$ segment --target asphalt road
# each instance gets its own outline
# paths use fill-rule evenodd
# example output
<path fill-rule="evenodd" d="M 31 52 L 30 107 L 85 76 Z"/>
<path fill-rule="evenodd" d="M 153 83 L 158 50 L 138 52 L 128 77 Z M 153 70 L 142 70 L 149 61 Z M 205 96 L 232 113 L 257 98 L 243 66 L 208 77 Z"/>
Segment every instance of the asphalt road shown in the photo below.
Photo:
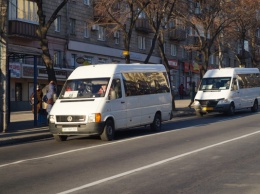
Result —
<path fill-rule="evenodd" d="M 115 142 L 105 142 L 96 137 L 74 137 L 65 142 L 57 143 L 51 138 L 38 141 L 0 148 L 0 193 L 6 194 L 29 193 L 69 193 L 128 194 L 187 193 L 202 194 L 206 193 L 237 194 L 259 194 L 260 190 L 260 112 L 254 114 L 248 111 L 244 111 L 231 117 L 215 114 L 201 118 L 195 117 L 179 118 L 163 124 L 163 131 L 159 133 L 153 133 L 147 128 L 135 129 L 117 133 Z"/>

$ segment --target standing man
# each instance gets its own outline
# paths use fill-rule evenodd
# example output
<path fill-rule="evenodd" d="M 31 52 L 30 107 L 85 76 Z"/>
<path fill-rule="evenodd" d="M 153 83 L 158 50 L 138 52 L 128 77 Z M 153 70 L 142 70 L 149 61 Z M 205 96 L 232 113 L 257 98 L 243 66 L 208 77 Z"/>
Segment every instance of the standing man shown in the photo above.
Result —
<path fill-rule="evenodd" d="M 194 80 L 191 84 L 190 82 L 190 97 L 191 101 L 189 105 L 188 106 L 190 109 L 192 104 L 193 104 L 196 93 L 195 88 L 196 87 L 195 84 Z"/>
<path fill-rule="evenodd" d="M 180 84 L 179 88 L 178 88 L 180 99 L 183 99 L 184 93 L 184 88 L 183 84 Z"/>

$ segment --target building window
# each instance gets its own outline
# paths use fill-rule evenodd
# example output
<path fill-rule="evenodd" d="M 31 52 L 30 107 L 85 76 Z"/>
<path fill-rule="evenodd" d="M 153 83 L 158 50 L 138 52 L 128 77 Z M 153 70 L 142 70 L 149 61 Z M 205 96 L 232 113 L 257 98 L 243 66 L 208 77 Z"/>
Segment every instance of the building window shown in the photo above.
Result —
<path fill-rule="evenodd" d="M 76 61 L 77 55 L 75 54 L 71 54 L 71 62 L 70 66 L 71 68 L 75 68 L 76 66 Z"/>
<path fill-rule="evenodd" d="M 105 58 L 98 58 L 98 63 L 102 64 L 100 63 L 104 64 L 107 63 L 108 60 Z"/>
<path fill-rule="evenodd" d="M 166 46 L 167 46 L 165 41 L 163 44 L 163 52 L 166 53 Z"/>
<path fill-rule="evenodd" d="M 83 65 L 88 65 L 93 64 L 93 57 L 88 56 L 84 56 L 85 61 L 84 61 Z"/>
<path fill-rule="evenodd" d="M 54 50 L 53 58 L 54 66 L 59 67 L 61 66 L 61 51 Z"/>
<path fill-rule="evenodd" d="M 71 18 L 70 19 L 69 25 L 70 29 L 70 34 L 75 35 L 75 30 L 76 20 Z"/>
<path fill-rule="evenodd" d="M 138 48 L 142 50 L 145 50 L 145 37 L 139 36 L 138 37 Z"/>
<path fill-rule="evenodd" d="M 186 55 L 186 50 L 183 48 L 181 48 L 181 58 L 183 58 L 184 59 Z"/>
<path fill-rule="evenodd" d="M 143 11 L 141 11 L 138 16 L 139 19 L 145 19 L 146 17 L 145 12 Z M 138 11 L 139 11 L 139 10 L 138 9 Z"/>
<path fill-rule="evenodd" d="M 54 21 L 55 32 L 60 32 L 61 20 L 61 16 L 60 15 L 58 16 L 57 17 Z"/>
<path fill-rule="evenodd" d="M 85 23 L 84 32 L 84 38 L 89 38 L 90 32 L 88 25 L 88 23 Z"/>
<path fill-rule="evenodd" d="M 90 0 L 83 0 L 84 5 L 88 5 L 89 7 L 90 3 Z"/>
<path fill-rule="evenodd" d="M 177 46 L 172 44 L 171 45 L 171 56 L 177 56 Z"/>
<path fill-rule="evenodd" d="M 98 40 L 105 41 L 105 28 L 103 26 L 99 26 L 98 31 Z"/>
<path fill-rule="evenodd" d="M 259 27 L 256 31 L 256 37 L 260 38 L 260 29 Z"/>
<path fill-rule="evenodd" d="M 15 83 L 15 101 L 22 101 L 22 96 L 23 92 L 21 91 L 23 91 L 22 87 L 22 83 Z"/>
<path fill-rule="evenodd" d="M 38 23 L 38 18 L 37 11 L 38 9 L 36 3 L 32 1 L 24 0 L 9 0 L 9 19 L 20 19 L 26 21 L 32 22 L 34 23 Z"/>
<path fill-rule="evenodd" d="M 119 39 L 120 35 L 119 31 L 115 31 L 117 32 L 114 32 L 115 44 L 119 44 Z"/>

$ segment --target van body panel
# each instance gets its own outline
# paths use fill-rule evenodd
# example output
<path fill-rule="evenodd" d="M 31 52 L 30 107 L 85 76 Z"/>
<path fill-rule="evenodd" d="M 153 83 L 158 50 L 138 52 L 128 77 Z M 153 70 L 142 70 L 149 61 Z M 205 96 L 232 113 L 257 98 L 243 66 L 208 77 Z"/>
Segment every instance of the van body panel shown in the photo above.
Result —
<path fill-rule="evenodd" d="M 129 128 L 153 123 L 156 112 L 160 113 L 162 121 L 169 120 L 171 115 L 172 100 L 168 77 L 164 66 L 160 64 L 98 64 L 96 65 L 83 66 L 75 69 L 68 78 L 62 89 L 60 96 L 56 101 L 50 113 L 49 124 L 50 131 L 54 135 L 76 135 L 101 134 L 108 119 L 113 121 L 114 130 Z M 100 94 L 101 89 L 105 91 Z M 105 86 L 106 90 L 103 89 Z"/>

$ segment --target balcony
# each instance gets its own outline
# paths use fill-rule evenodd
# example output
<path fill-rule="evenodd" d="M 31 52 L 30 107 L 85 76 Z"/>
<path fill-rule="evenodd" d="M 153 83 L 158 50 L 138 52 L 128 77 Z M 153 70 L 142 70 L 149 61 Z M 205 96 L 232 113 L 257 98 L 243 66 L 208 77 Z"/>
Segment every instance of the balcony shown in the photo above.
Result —
<path fill-rule="evenodd" d="M 36 39 L 38 38 L 36 32 L 36 28 L 37 30 L 38 25 L 30 23 L 14 20 L 10 20 L 9 23 L 9 35 L 12 36 L 16 36 L 30 38 Z"/>
<path fill-rule="evenodd" d="M 168 36 L 169 40 L 176 41 L 184 41 L 186 38 L 186 31 L 182 29 L 172 29 L 174 30 L 170 30 L 168 34 Z"/>
<path fill-rule="evenodd" d="M 151 32 L 151 29 L 149 25 L 148 19 L 137 19 L 135 26 L 135 29 L 138 31 L 142 32 L 147 33 Z"/>

